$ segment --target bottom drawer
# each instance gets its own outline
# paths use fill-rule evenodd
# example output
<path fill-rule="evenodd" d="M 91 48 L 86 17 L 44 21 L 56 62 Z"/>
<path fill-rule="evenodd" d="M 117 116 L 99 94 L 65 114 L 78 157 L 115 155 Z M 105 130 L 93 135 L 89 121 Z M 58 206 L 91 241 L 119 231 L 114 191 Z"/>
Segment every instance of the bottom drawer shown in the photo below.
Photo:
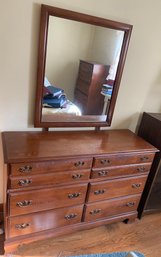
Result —
<path fill-rule="evenodd" d="M 132 195 L 134 196 L 130 196 L 117 198 L 110 200 L 103 201 L 95 203 L 91 203 L 86 205 L 86 208 L 84 221 L 88 222 L 89 221 L 94 221 L 98 219 L 108 218 L 109 217 L 114 215 L 115 216 L 119 215 L 120 214 L 131 212 L 136 210 L 138 206 L 140 198 L 140 195 Z"/>
<path fill-rule="evenodd" d="M 61 227 L 81 222 L 83 207 L 83 205 L 78 205 L 80 206 L 76 206 L 68 208 L 63 208 L 50 211 L 41 212 L 28 215 L 19 216 L 11 218 L 10 217 L 8 221 L 10 229 L 9 237 L 14 237 L 28 234 L 54 228 Z"/>

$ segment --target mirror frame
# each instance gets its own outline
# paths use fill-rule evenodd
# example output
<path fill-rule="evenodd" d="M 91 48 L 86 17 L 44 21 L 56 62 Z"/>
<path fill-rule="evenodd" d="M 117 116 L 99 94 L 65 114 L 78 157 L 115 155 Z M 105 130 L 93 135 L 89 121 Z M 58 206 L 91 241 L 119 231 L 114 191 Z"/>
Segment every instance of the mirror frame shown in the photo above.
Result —
<path fill-rule="evenodd" d="M 41 4 L 41 9 L 40 28 L 39 41 L 38 60 L 37 77 L 37 81 L 35 114 L 34 126 L 43 128 L 56 127 L 97 127 L 110 126 L 118 93 L 124 66 L 128 48 L 131 34 L 132 30 L 132 25 L 127 24 L 102 18 L 89 15 L 68 10 L 50 6 Z M 124 36 L 118 66 L 112 95 L 108 112 L 106 121 L 100 122 L 101 121 L 95 122 L 90 122 L 92 121 L 86 122 L 57 122 L 56 120 L 52 122 L 45 122 L 41 121 L 42 111 L 42 102 L 43 88 L 45 73 L 46 58 L 47 46 L 48 28 L 49 22 L 49 15 L 53 16 L 67 19 L 94 25 L 112 29 L 120 30 L 124 32 Z"/>

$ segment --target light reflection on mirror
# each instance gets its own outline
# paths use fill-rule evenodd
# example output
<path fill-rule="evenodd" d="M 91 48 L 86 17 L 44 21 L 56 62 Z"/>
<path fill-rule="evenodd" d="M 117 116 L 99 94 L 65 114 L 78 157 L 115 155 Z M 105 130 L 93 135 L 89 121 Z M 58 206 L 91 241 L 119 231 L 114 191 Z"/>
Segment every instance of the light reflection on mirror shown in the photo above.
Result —
<path fill-rule="evenodd" d="M 94 115 L 94 119 L 101 115 L 103 121 L 106 120 L 106 116 L 108 115 L 108 109 L 112 93 L 118 64 L 122 45 L 124 35 L 123 31 L 116 30 L 92 25 L 66 19 L 50 16 L 49 19 L 48 35 L 44 87 L 43 104 L 42 117 L 46 115 L 58 115 L 63 118 L 62 114 L 69 116 L 85 116 Z M 86 117 L 83 121 L 89 121 Z"/>

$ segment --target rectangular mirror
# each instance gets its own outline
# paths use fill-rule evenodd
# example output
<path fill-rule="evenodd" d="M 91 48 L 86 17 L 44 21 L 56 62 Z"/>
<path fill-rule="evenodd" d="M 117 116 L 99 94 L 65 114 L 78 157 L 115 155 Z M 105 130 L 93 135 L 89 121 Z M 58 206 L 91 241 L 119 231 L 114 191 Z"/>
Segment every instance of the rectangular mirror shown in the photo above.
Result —
<path fill-rule="evenodd" d="M 38 80 L 36 102 L 35 127 L 47 127 L 94 126 L 110 126 L 117 97 L 120 82 L 132 28 L 131 25 L 121 23 L 70 11 L 53 7 L 42 5 L 40 31 L 38 70 Z"/>

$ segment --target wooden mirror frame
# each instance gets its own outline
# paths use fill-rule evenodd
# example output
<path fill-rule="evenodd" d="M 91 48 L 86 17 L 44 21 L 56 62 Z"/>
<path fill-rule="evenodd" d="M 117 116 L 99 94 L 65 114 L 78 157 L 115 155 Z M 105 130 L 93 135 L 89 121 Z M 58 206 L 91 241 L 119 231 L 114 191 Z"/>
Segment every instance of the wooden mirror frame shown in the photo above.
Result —
<path fill-rule="evenodd" d="M 40 31 L 39 40 L 38 63 L 37 78 L 36 104 L 35 109 L 35 115 L 34 126 L 43 128 L 56 127 L 97 127 L 110 126 L 111 124 L 112 118 L 117 97 L 119 88 L 124 66 L 131 34 L 132 30 L 132 25 L 127 24 L 102 18 L 80 13 L 46 5 L 42 5 L 41 8 Z M 43 86 L 45 74 L 46 57 L 47 47 L 48 28 L 49 18 L 50 15 L 53 16 L 67 19 L 81 22 L 93 25 L 95 25 L 107 28 L 119 30 L 124 32 L 124 36 L 116 75 L 115 79 L 114 86 L 109 108 L 106 121 L 100 122 L 101 121 L 95 122 L 90 122 L 92 121 L 84 122 L 57 122 L 56 120 L 53 122 L 44 122 L 41 120 L 42 112 L 42 104 Z"/>

